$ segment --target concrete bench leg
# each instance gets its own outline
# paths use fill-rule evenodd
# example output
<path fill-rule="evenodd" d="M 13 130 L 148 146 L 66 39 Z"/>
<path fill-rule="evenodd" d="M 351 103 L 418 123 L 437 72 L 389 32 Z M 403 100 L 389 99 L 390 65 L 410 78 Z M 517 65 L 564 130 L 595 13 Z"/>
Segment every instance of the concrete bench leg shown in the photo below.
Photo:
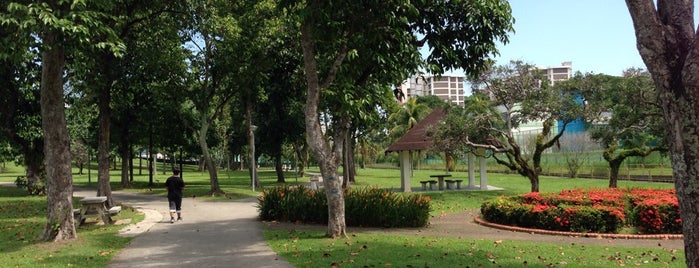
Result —
<path fill-rule="evenodd" d="M 432 190 L 433 190 L 437 183 L 438 182 L 434 180 L 430 180 L 432 181 L 429 181 L 430 185 L 429 187 L 431 191 Z"/>
<path fill-rule="evenodd" d="M 457 189 L 461 189 L 461 184 L 463 180 L 456 180 L 456 187 Z"/>
<path fill-rule="evenodd" d="M 420 182 L 422 186 L 422 190 L 425 191 L 427 190 L 427 185 L 428 181 L 420 181 Z"/>
<path fill-rule="evenodd" d="M 452 190 L 454 189 L 454 181 L 452 180 L 445 180 L 447 188 L 447 189 Z"/>

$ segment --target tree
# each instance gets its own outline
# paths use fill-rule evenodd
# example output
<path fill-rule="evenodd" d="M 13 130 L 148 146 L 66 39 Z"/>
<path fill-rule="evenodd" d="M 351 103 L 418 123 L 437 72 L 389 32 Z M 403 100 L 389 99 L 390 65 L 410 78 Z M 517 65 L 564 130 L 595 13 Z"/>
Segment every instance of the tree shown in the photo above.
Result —
<path fill-rule="evenodd" d="M 472 82 L 483 95 L 476 94 L 468 101 L 463 123 L 453 123 L 449 120 L 456 120 L 450 111 L 444 126 L 443 135 L 437 135 L 438 139 L 462 142 L 470 148 L 490 150 L 496 162 L 529 179 L 532 192 L 539 192 L 539 176 L 541 172 L 541 157 L 544 151 L 554 146 L 563 134 L 568 124 L 573 120 L 581 117 L 581 105 L 576 104 L 572 95 L 552 87 L 539 70 L 533 66 L 519 61 L 513 61 L 507 65 L 494 67 Z M 528 133 L 517 130 L 526 124 L 538 124 L 542 124 Z M 489 98 L 498 109 L 498 114 L 488 107 L 488 103 L 484 98 Z M 533 148 L 525 147 L 529 141 L 533 141 Z M 556 124 L 560 124 L 556 133 Z"/>
<path fill-rule="evenodd" d="M 256 135 L 261 141 L 257 147 L 258 152 L 270 155 L 273 159 L 278 182 L 285 182 L 282 166 L 284 144 L 296 144 L 301 143 L 305 140 L 304 131 L 303 106 L 305 98 L 303 83 L 303 77 L 300 72 L 301 58 L 299 51 L 289 44 L 295 42 L 292 36 L 284 34 L 275 38 L 269 47 L 267 58 L 273 59 L 274 63 L 265 73 L 266 80 L 264 84 L 264 89 L 265 96 L 261 98 L 260 102 L 255 111 L 259 128 Z M 294 156 L 287 156 L 288 160 Z"/>
<path fill-rule="evenodd" d="M 199 126 L 195 133 L 200 147 L 204 164 L 208 172 L 211 186 L 210 195 L 220 195 L 224 194 L 219 184 L 217 166 L 214 162 L 208 140 L 209 130 L 231 100 L 236 92 L 224 83 L 228 73 L 216 71 L 225 71 L 229 66 L 216 66 L 221 65 L 226 61 L 222 58 L 221 48 L 223 39 L 229 41 L 238 34 L 236 26 L 226 11 L 227 7 L 207 2 L 194 1 L 190 2 L 190 21 L 188 27 L 184 32 L 191 55 L 188 60 L 190 72 L 189 93 L 188 99 L 193 103 L 197 114 Z"/>
<path fill-rule="evenodd" d="M 469 74 L 477 74 L 483 67 L 488 55 L 496 51 L 495 40 L 507 41 L 506 33 L 511 30 L 512 20 L 508 3 L 503 1 L 433 2 L 384 1 L 373 3 L 308 1 L 301 3 L 285 3 L 301 17 L 300 38 L 307 89 L 305 116 L 306 120 L 306 131 L 312 151 L 319 163 L 328 200 L 329 216 L 327 235 L 334 238 L 346 236 L 342 183 L 338 178 L 337 169 L 345 139 L 352 120 L 345 116 L 333 117 L 332 128 L 324 132 L 321 126 L 319 104 L 332 92 L 334 96 L 351 97 L 343 102 L 348 103 L 364 97 L 350 94 L 341 91 L 355 88 L 335 85 L 340 72 L 347 69 L 356 70 L 364 66 L 377 66 L 372 69 L 365 69 L 367 75 L 376 74 L 394 78 L 385 80 L 387 87 L 396 84 L 419 67 L 422 63 L 419 48 L 426 44 L 432 48 L 430 55 L 424 60 L 429 71 L 440 73 L 445 69 L 462 68 Z M 365 59 L 354 60 L 367 54 L 373 56 L 376 65 L 366 65 L 369 61 Z M 330 115 L 339 115 L 337 107 L 330 106 Z M 381 49 L 382 53 L 372 55 L 371 50 Z M 331 139 L 326 133 L 332 134 Z"/>
<path fill-rule="evenodd" d="M 388 117 L 388 122 L 392 127 L 390 130 L 390 134 L 394 139 L 398 139 L 425 117 L 429 112 L 431 110 L 429 106 L 423 103 L 418 103 L 418 98 L 409 98 L 395 111 Z"/>
<path fill-rule="evenodd" d="M 614 77 L 600 74 L 594 75 L 577 76 L 570 80 L 562 83 L 580 89 L 591 117 L 586 120 L 592 125 L 589 130 L 591 138 L 603 146 L 603 157 L 608 163 L 610 168 L 609 187 L 613 188 L 617 187 L 618 176 L 621 165 L 626 158 L 635 156 L 644 157 L 656 151 L 662 152 L 667 150 L 663 137 L 662 116 L 660 108 L 657 104 L 655 91 L 649 74 L 636 69 L 628 69 L 623 77 Z"/>
<path fill-rule="evenodd" d="M 40 1 L 35 4 L 10 3 L 6 8 L 10 14 L 3 18 L 2 24 L 18 25 L 20 32 L 37 35 L 41 41 L 39 48 L 41 55 L 41 112 L 47 182 L 47 222 L 38 239 L 44 241 L 73 239 L 77 237 L 72 212 L 72 186 L 71 157 L 69 147 L 69 137 L 66 125 L 64 106 L 65 108 L 63 75 L 67 52 L 73 52 L 82 45 L 98 47 L 118 54 L 119 45 L 111 29 L 100 23 L 98 17 L 102 17 L 102 13 L 94 11 L 102 2 L 91 3 L 66 1 Z"/>
<path fill-rule="evenodd" d="M 27 180 L 27 191 L 34 192 L 34 185 L 41 180 L 41 175 L 44 171 L 43 135 L 41 129 L 41 121 L 39 100 L 40 90 L 40 54 L 34 49 L 38 46 L 37 42 L 30 32 L 21 30 L 20 26 L 2 22 L 3 26 L 0 30 L 0 83 L 0 109 L 0 141 L 5 141 L 15 149 L 6 151 L 12 155 L 4 155 L 3 158 L 20 159 L 26 168 L 25 176 Z M 2 7 L 7 5 L 4 1 Z"/>
<path fill-rule="evenodd" d="M 637 47 L 644 62 L 653 79 L 665 120 L 666 135 L 673 168 L 673 174 L 682 220 L 687 267 L 699 267 L 699 205 L 699 167 L 699 116 L 699 79 L 699 44 L 693 16 L 694 12 L 694 1 L 681 1 L 663 0 L 657 1 L 647 0 L 626 0 L 631 15 L 637 39 Z"/>

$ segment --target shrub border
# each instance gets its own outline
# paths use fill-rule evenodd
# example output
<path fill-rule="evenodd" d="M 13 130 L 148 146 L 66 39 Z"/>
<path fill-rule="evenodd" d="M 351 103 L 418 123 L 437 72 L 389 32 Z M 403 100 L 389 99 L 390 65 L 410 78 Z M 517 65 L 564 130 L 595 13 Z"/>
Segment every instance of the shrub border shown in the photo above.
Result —
<path fill-rule="evenodd" d="M 489 222 L 475 215 L 474 222 L 478 224 L 488 227 L 517 232 L 522 232 L 536 234 L 554 235 L 563 236 L 578 237 L 601 238 L 626 239 L 645 239 L 668 240 L 684 239 L 682 234 L 624 234 L 602 233 L 583 233 L 579 232 L 557 231 L 522 227 L 505 225 Z"/>

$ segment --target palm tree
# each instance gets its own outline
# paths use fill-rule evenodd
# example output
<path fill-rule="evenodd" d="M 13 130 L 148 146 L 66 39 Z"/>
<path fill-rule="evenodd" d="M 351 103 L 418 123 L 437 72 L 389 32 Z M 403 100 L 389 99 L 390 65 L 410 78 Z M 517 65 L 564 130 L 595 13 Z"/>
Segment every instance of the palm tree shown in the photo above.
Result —
<path fill-rule="evenodd" d="M 400 108 L 390 115 L 388 119 L 389 124 L 393 126 L 390 131 L 390 136 L 395 140 L 399 138 L 407 132 L 407 131 L 413 127 L 429 113 L 430 108 L 425 104 L 417 102 L 417 98 L 409 98 Z"/>
<path fill-rule="evenodd" d="M 423 103 L 418 103 L 417 98 L 409 98 L 400 108 L 390 115 L 388 119 L 389 124 L 393 126 L 390 131 L 389 136 L 395 141 L 404 135 L 408 130 L 412 128 L 430 112 L 430 107 Z"/>

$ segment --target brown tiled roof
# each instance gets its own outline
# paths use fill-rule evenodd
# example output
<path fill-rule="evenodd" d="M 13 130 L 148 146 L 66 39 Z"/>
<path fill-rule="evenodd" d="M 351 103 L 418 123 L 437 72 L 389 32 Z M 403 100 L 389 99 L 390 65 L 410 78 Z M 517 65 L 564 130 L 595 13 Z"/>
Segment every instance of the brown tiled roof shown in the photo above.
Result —
<path fill-rule="evenodd" d="M 433 142 L 432 138 L 427 136 L 426 131 L 433 125 L 439 122 L 445 114 L 441 108 L 435 108 L 433 111 L 395 142 L 386 150 L 386 153 L 409 150 L 425 150 L 431 148 Z"/>

